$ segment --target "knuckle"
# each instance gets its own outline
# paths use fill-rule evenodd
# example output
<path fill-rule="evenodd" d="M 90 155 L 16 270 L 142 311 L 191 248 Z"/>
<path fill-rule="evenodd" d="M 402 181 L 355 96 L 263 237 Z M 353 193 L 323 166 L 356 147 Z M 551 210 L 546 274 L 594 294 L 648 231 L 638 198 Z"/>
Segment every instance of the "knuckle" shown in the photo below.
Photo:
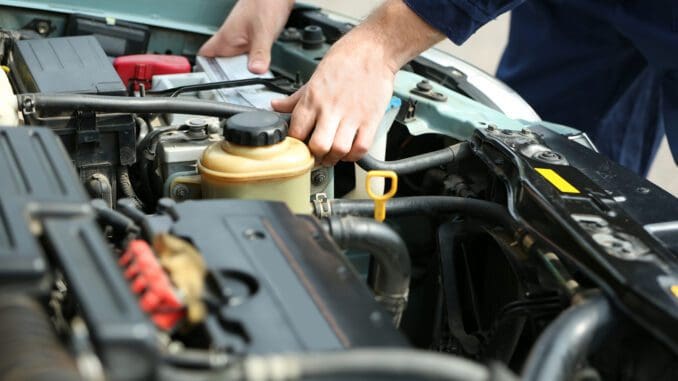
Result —
<path fill-rule="evenodd" d="M 350 146 L 346 145 L 346 144 L 335 142 L 332 146 L 331 153 L 332 151 L 333 156 L 339 157 L 340 158 L 345 156 L 350 150 Z"/>
<path fill-rule="evenodd" d="M 357 158 L 361 158 L 363 156 L 367 153 L 369 149 L 369 145 L 365 142 L 357 140 L 353 145 L 352 152 Z"/>
<path fill-rule="evenodd" d="M 324 156 L 330 151 L 330 146 L 331 145 L 326 142 L 317 140 L 318 139 L 312 139 L 312 140 L 309 144 L 309 148 L 314 155 L 319 157 Z"/>

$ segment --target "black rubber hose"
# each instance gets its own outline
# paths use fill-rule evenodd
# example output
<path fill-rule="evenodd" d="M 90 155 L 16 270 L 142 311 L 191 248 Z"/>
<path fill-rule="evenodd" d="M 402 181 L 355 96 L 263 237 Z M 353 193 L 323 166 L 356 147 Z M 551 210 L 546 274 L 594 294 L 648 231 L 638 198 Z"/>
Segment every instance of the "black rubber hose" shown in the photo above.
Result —
<path fill-rule="evenodd" d="M 102 200 L 108 205 L 111 206 L 113 205 L 113 200 L 112 187 L 108 177 L 103 174 L 99 173 L 95 173 L 91 175 L 86 184 L 86 187 L 91 197 Z"/>
<path fill-rule="evenodd" d="M 125 234 L 140 234 L 140 228 L 132 219 L 121 213 L 110 208 L 105 201 L 99 199 L 91 200 L 91 205 L 96 213 L 98 221 L 103 224 L 111 227 L 117 232 Z"/>
<path fill-rule="evenodd" d="M 120 166 L 118 170 L 118 183 L 123 195 L 127 198 L 131 199 L 135 204 L 138 209 L 143 210 L 144 208 L 144 204 L 136 194 L 133 187 L 129 174 L 128 168 L 124 166 Z"/>
<path fill-rule="evenodd" d="M 315 379 L 371 379 L 376 377 L 415 380 L 479 381 L 500 380 L 515 380 L 515 376 L 500 365 L 489 368 L 460 357 L 432 352 L 403 349 L 353 349 L 345 351 L 299 354 L 289 354 L 266 356 L 249 356 L 240 363 L 231 367 L 222 374 L 218 375 L 212 379 L 230 379 L 267 381 Z"/>
<path fill-rule="evenodd" d="M 562 381 L 571 380 L 577 367 L 586 356 L 594 351 L 603 339 L 612 329 L 615 322 L 613 310 L 608 301 L 603 295 L 596 295 L 566 310 L 546 328 L 533 347 L 524 367 L 522 378 L 526 381 L 536 381 L 541 380 Z"/>
<path fill-rule="evenodd" d="M 483 200 L 448 196 L 414 196 L 394 198 L 387 201 L 386 208 L 387 218 L 392 217 L 416 215 L 430 215 L 434 216 L 450 214 L 460 214 L 476 218 L 511 229 L 515 229 L 515 223 L 509 214 L 506 208 L 496 203 Z M 374 210 L 374 202 L 369 200 L 335 199 L 329 201 L 332 216 L 333 215 L 373 216 Z"/>
<path fill-rule="evenodd" d="M 325 220 L 325 227 L 330 235 L 341 248 L 365 251 L 372 255 L 376 262 L 374 278 L 373 290 L 378 301 L 393 314 L 394 325 L 398 326 L 407 301 L 411 272 L 411 264 L 409 254 L 406 245 L 400 236 L 389 226 L 378 222 L 372 219 L 349 216 L 342 217 L 331 217 Z"/>
<path fill-rule="evenodd" d="M 357 162 L 360 167 L 366 171 L 375 170 L 387 170 L 395 172 L 399 175 L 405 175 L 435 167 L 452 163 L 457 162 L 469 156 L 472 152 L 467 142 L 462 142 L 443 149 L 411 157 L 394 161 L 381 161 L 369 155 L 367 155 Z"/>
<path fill-rule="evenodd" d="M 81 379 L 73 358 L 65 349 L 59 340 L 49 318 L 40 306 L 34 300 L 27 296 L 15 294 L 2 294 L 0 298 L 0 379 L 18 381 L 80 381 Z"/>
<path fill-rule="evenodd" d="M 144 151 L 148 150 L 154 146 L 155 140 L 165 133 L 170 132 L 177 131 L 179 127 L 170 126 L 164 127 L 156 128 L 146 134 L 137 144 L 137 155 L 142 155 Z"/>
<path fill-rule="evenodd" d="M 71 94 L 35 94 L 23 94 L 17 96 L 19 106 L 24 112 L 37 111 L 80 111 L 132 113 L 172 113 L 211 116 L 226 118 L 238 113 L 256 111 L 256 108 L 214 101 L 184 98 L 146 97 L 103 96 L 99 95 Z M 285 118 L 289 119 L 289 115 L 280 114 Z"/>
<path fill-rule="evenodd" d="M 136 133 L 137 137 L 137 138 L 143 134 L 144 137 L 148 132 L 149 134 L 149 126 L 145 119 L 139 116 L 135 116 L 135 121 L 137 129 Z"/>

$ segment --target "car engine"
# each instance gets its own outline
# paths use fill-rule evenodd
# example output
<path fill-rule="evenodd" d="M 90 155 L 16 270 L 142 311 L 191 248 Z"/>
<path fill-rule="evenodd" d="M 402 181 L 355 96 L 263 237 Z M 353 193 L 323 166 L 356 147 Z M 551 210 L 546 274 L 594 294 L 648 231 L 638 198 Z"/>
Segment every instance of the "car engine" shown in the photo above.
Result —
<path fill-rule="evenodd" d="M 207 35 L 91 15 L 1 5 L 0 46 L 0 240 L 0 378 L 10 380 L 292 380 L 312 379 L 495 380 L 676 380 L 678 374 L 678 202 L 672 195 L 598 154 L 586 135 L 572 128 L 542 121 L 519 96 L 474 67 L 434 50 L 421 55 L 397 73 L 393 97 L 368 155 L 358 162 L 325 167 L 316 164 L 305 143 L 286 135 L 290 115 L 270 111 L 270 100 L 291 94 L 302 86 L 331 44 L 352 27 L 314 8 L 298 5 L 273 50 L 272 72 L 259 77 L 245 71 L 242 58 L 208 58 L 195 55 Z"/>

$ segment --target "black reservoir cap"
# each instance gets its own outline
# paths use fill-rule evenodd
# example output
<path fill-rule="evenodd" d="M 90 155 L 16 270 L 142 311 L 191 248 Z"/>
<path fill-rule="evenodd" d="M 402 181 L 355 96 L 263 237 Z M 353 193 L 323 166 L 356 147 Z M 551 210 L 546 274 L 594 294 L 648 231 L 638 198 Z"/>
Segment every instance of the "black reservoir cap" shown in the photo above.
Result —
<path fill-rule="evenodd" d="M 254 147 L 261 146 L 266 146 L 276 144 L 284 140 L 287 135 L 287 124 L 276 112 L 263 111 L 254 111 L 237 114 L 228 119 L 225 124 L 224 133 L 225 140 L 235 144 Z"/>

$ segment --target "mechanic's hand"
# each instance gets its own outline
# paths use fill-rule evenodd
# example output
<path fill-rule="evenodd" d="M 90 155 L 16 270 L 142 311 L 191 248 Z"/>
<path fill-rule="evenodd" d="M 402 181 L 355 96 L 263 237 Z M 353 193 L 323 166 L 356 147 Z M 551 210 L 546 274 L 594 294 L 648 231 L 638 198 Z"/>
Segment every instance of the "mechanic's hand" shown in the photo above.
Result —
<path fill-rule="evenodd" d="M 392 94 L 394 77 L 397 67 L 388 64 L 380 43 L 365 33 L 354 31 L 338 41 L 329 51 L 323 59 L 307 84 L 288 98 L 273 101 L 272 105 L 275 110 L 281 112 L 292 112 L 289 135 L 303 141 L 312 133 L 309 143 L 309 148 L 318 161 L 325 165 L 335 165 L 339 160 L 356 161 L 366 154 L 371 145 Z"/>
<path fill-rule="evenodd" d="M 295 0 L 239 0 L 222 26 L 201 48 L 197 54 L 210 57 L 222 56 L 227 57 L 238 55 L 249 52 L 249 58 L 248 69 L 253 73 L 262 74 L 268 70 L 270 63 L 270 52 L 273 43 L 283 28 L 288 18 Z"/>

